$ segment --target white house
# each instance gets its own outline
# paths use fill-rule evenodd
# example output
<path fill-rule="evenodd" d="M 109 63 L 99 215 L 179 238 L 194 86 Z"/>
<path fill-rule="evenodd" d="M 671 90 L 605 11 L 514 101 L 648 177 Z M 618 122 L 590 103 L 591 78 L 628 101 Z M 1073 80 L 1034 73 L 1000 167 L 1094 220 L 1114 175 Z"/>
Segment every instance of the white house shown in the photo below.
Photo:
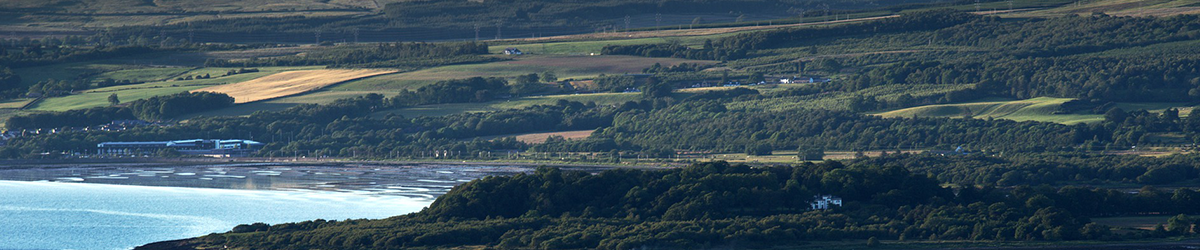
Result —
<path fill-rule="evenodd" d="M 842 200 L 840 197 L 829 195 L 818 195 L 814 197 L 814 201 L 810 203 L 812 210 L 823 210 L 831 208 L 833 206 L 838 206 L 838 207 L 842 206 Z"/>

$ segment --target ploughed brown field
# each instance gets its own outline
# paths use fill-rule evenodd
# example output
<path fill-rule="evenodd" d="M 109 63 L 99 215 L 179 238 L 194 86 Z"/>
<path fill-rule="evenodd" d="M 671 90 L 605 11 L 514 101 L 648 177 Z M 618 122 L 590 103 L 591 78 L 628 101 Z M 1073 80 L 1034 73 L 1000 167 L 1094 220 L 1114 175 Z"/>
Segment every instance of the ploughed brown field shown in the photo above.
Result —
<path fill-rule="evenodd" d="M 319 70 L 304 70 L 283 72 L 243 82 L 216 86 L 194 90 L 191 92 L 199 92 L 203 91 L 227 94 L 235 99 L 235 103 L 246 103 L 294 95 L 309 92 L 342 82 L 396 72 L 391 70 L 345 69 L 321 69 Z"/>

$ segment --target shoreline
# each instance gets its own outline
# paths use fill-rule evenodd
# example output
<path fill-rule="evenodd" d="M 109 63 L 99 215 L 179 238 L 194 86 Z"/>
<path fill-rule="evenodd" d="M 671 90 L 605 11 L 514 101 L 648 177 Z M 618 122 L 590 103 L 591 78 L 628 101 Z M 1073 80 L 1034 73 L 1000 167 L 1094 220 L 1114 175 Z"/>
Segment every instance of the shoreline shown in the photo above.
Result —
<path fill-rule="evenodd" d="M 338 158 L 308 159 L 248 157 L 244 158 L 165 158 L 152 157 L 148 158 L 101 158 L 79 159 L 36 159 L 0 160 L 0 169 L 53 168 L 98 167 L 112 167 L 116 166 L 135 167 L 179 166 L 175 164 L 196 165 L 228 165 L 232 166 L 243 165 L 247 166 L 266 165 L 341 165 L 360 164 L 383 165 L 452 165 L 493 166 L 513 166 L 532 167 L 545 166 L 565 168 L 616 169 L 634 169 L 651 170 L 676 168 L 688 165 L 687 163 L 626 164 L 569 163 L 565 162 L 476 161 L 469 160 L 451 161 L 419 160 L 365 160 Z"/>
<path fill-rule="evenodd" d="M 284 161 L 278 159 L 256 158 L 217 159 L 211 158 L 117 158 L 108 159 L 0 160 L 0 174 L 6 176 L 1 180 L 20 181 L 39 181 L 127 185 L 258 190 L 309 190 L 363 192 L 373 192 L 386 195 L 401 195 L 432 199 L 465 182 L 487 176 L 532 173 L 539 166 L 553 166 L 564 170 L 594 173 L 612 169 L 661 170 L 675 168 L 671 166 L 629 165 L 574 164 L 528 162 L 438 161 L 399 161 L 331 159 Z"/>

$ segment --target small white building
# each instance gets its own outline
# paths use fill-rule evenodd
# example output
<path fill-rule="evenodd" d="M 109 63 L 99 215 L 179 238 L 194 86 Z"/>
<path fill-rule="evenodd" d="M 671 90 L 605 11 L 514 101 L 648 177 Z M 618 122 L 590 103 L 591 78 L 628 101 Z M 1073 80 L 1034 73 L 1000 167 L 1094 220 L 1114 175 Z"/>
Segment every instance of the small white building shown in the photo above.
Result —
<path fill-rule="evenodd" d="M 838 207 L 842 206 L 842 200 L 840 197 L 829 195 L 818 195 L 814 197 L 814 201 L 810 203 L 812 210 L 823 210 L 831 208 L 833 206 L 838 206 Z"/>

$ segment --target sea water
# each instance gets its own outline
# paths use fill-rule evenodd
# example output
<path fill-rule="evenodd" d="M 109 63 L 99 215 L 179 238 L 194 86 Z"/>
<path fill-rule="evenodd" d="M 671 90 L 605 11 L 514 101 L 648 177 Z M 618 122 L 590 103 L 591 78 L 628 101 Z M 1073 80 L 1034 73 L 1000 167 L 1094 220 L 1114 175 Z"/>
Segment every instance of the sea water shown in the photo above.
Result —
<path fill-rule="evenodd" d="M 430 204 L 432 200 L 396 195 L 382 195 L 360 192 L 344 192 L 301 190 L 250 190 L 122 185 L 39 181 L 0 181 L 0 249 L 127 249 L 152 242 L 201 236 L 206 234 L 227 231 L 239 224 L 262 222 L 270 224 L 320 219 L 335 220 L 367 218 L 383 218 L 415 212 Z"/>

